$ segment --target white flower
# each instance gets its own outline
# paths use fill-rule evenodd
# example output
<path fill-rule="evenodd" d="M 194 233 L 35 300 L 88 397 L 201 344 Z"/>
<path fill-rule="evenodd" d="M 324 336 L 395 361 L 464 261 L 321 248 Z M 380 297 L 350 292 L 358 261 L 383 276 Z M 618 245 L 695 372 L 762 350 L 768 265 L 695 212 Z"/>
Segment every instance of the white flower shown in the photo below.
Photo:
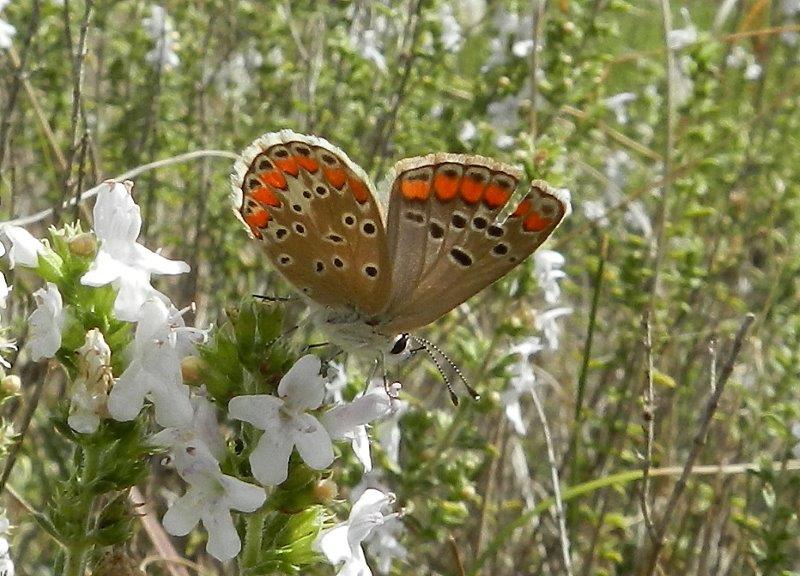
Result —
<path fill-rule="evenodd" d="M 561 269 L 564 265 L 565 261 L 564 256 L 557 252 L 552 250 L 540 250 L 534 253 L 534 273 L 540 286 L 544 292 L 545 299 L 549 304 L 553 304 L 558 301 L 560 294 L 559 280 L 566 277 L 566 273 Z"/>
<path fill-rule="evenodd" d="M 111 283 L 118 291 L 114 307 L 115 314 L 120 320 L 135 321 L 145 300 L 152 296 L 165 297 L 150 285 L 150 274 L 164 274 L 171 275 L 189 272 L 189 267 L 185 262 L 169 260 L 153 252 L 136 242 L 141 228 L 141 217 L 139 208 L 130 195 L 131 183 L 122 184 L 109 181 L 99 193 L 93 210 L 95 233 L 101 244 L 95 260 L 88 272 L 81 279 L 82 284 L 96 287 Z"/>
<path fill-rule="evenodd" d="M 398 470 L 400 466 L 399 458 L 400 450 L 400 443 L 402 439 L 402 433 L 400 427 L 400 420 L 408 408 L 408 403 L 404 401 L 395 400 L 395 406 L 393 412 L 387 417 L 376 424 L 376 434 L 378 441 L 384 452 L 389 462 Z"/>
<path fill-rule="evenodd" d="M 37 361 L 43 358 L 52 358 L 59 349 L 61 344 L 61 333 L 65 319 L 62 298 L 56 286 L 48 282 L 45 288 L 39 288 L 33 295 L 38 307 L 28 318 L 30 333 L 29 342 L 32 360 Z"/>
<path fill-rule="evenodd" d="M 459 131 L 458 138 L 462 143 L 467 144 L 473 140 L 477 134 L 477 129 L 474 123 L 468 120 L 463 122 Z"/>
<path fill-rule="evenodd" d="M 185 328 L 181 313 L 173 307 L 169 308 L 159 299 L 149 299 L 142 307 L 133 344 L 133 357 L 127 368 L 116 382 L 109 395 L 108 404 L 109 413 L 115 420 L 126 421 L 134 419 L 142 408 L 145 397 L 149 396 L 155 407 L 155 420 L 163 426 L 183 426 L 190 422 L 194 413 L 189 397 L 189 388 L 182 383 L 180 360 L 193 350 L 193 343 L 204 338 L 204 332 L 195 328 Z"/>
<path fill-rule="evenodd" d="M 598 225 L 602 227 L 608 226 L 609 222 L 607 216 L 607 209 L 604 202 L 601 200 L 586 200 L 581 204 L 585 217 L 589 220 L 594 222 Z"/>
<path fill-rule="evenodd" d="M 395 517 L 384 517 L 384 523 L 374 528 L 370 539 L 367 541 L 366 546 L 377 567 L 378 572 L 385 575 L 390 573 L 392 562 L 396 559 L 402 561 L 406 561 L 408 556 L 408 551 L 400 542 L 399 537 L 404 529 L 403 524 L 399 518 Z"/>
<path fill-rule="evenodd" d="M 156 45 L 145 57 L 146 61 L 163 69 L 170 69 L 175 67 L 181 62 L 175 50 L 178 35 L 172 23 L 164 8 L 158 5 L 152 5 L 149 17 L 143 18 L 142 23 L 146 31 Z"/>
<path fill-rule="evenodd" d="M 7 306 L 7 299 L 12 289 L 12 286 L 9 286 L 3 273 L 0 271 L 0 308 L 5 309 Z"/>
<path fill-rule="evenodd" d="M 355 36 L 351 37 L 351 42 L 354 48 L 364 59 L 372 62 L 381 73 L 386 74 L 388 69 L 376 31 L 371 29 L 365 30 L 360 36 Z"/>
<path fill-rule="evenodd" d="M 514 145 L 515 141 L 514 133 L 518 131 L 520 124 L 520 108 L 524 99 L 524 95 L 530 94 L 530 81 L 525 81 L 518 95 L 512 94 L 508 95 L 500 99 L 490 103 L 487 107 L 487 116 L 496 133 L 494 143 L 498 148 L 505 149 Z"/>
<path fill-rule="evenodd" d="M 347 438 L 351 440 L 351 444 L 355 454 L 364 467 L 364 471 L 368 472 L 372 469 L 370 447 L 366 426 L 369 423 L 391 413 L 394 408 L 393 398 L 399 394 L 400 384 L 395 382 L 387 394 L 382 379 L 376 379 L 366 394 L 356 398 L 353 402 L 339 405 L 332 408 L 322 416 L 321 421 L 332 439 Z"/>
<path fill-rule="evenodd" d="M 535 375 L 530 365 L 530 357 L 542 350 L 543 346 L 539 337 L 531 337 L 510 349 L 510 353 L 518 355 L 511 368 L 508 388 L 501 394 L 501 400 L 505 407 L 505 414 L 517 434 L 525 435 L 527 431 L 522 415 L 520 399 L 523 394 L 531 392 L 532 388 L 536 383 Z"/>
<path fill-rule="evenodd" d="M 455 16 L 453 7 L 450 3 L 445 3 L 440 6 L 438 13 L 441 25 L 441 41 L 445 50 L 454 52 L 459 50 L 463 42 L 463 37 L 461 31 L 461 27 Z"/>
<path fill-rule="evenodd" d="M 679 106 L 686 104 L 693 94 L 694 87 L 694 83 L 689 74 L 689 68 L 691 64 L 691 59 L 687 56 L 683 56 L 677 59 L 673 68 L 673 89 L 676 105 Z"/>
<path fill-rule="evenodd" d="M 236 557 L 241 548 L 241 542 L 231 515 L 231 510 L 250 512 L 257 510 L 265 501 L 266 495 L 262 488 L 221 473 L 218 462 L 201 442 L 195 446 L 175 452 L 173 456 L 177 472 L 189 485 L 187 492 L 172 504 L 163 518 L 163 525 L 168 533 L 178 536 L 186 536 L 200 521 L 208 533 L 207 551 L 221 562 Z"/>
<path fill-rule="evenodd" d="M 336 576 L 371 576 L 372 572 L 366 562 L 362 544 L 374 529 L 382 525 L 388 520 L 397 517 L 397 513 L 384 514 L 383 510 L 391 504 L 394 499 L 393 495 L 384 493 L 373 488 L 368 488 L 353 505 L 347 521 L 321 533 L 314 546 L 324 554 L 330 563 L 334 565 L 342 564 Z"/>
<path fill-rule="evenodd" d="M 558 339 L 561 331 L 560 327 L 556 321 L 559 317 L 572 313 L 572 309 L 567 307 L 559 307 L 542 312 L 536 315 L 534 322 L 535 328 L 543 332 L 546 341 L 550 350 L 557 350 L 559 342 Z"/>
<path fill-rule="evenodd" d="M 629 92 L 623 92 L 607 98 L 603 102 L 604 105 L 615 114 L 617 122 L 620 124 L 625 124 L 628 122 L 627 105 L 637 99 L 636 94 Z"/>
<path fill-rule="evenodd" d="M 685 7 L 681 7 L 681 14 L 685 23 L 685 27 L 681 29 L 674 29 L 669 31 L 667 35 L 667 45 L 670 50 L 677 51 L 687 47 L 693 44 L 697 41 L 698 35 L 697 29 L 692 22 L 688 11 Z"/>
<path fill-rule="evenodd" d="M 638 201 L 632 201 L 625 213 L 625 220 L 633 228 L 641 232 L 644 237 L 648 238 L 652 236 L 652 225 L 648 214 L 642 202 Z"/>
<path fill-rule="evenodd" d="M 110 365 L 111 352 L 101 332 L 96 328 L 86 332 L 84 344 L 77 350 L 78 356 L 77 362 L 78 374 L 72 385 L 70 412 L 68 419 L 69 426 L 78 433 L 94 433 L 98 428 L 101 416 L 106 416 L 107 410 L 108 389 L 113 381 Z"/>
<path fill-rule="evenodd" d="M 15 572 L 15 568 L 9 553 L 10 545 L 7 538 L 11 527 L 4 510 L 0 515 L 0 576 L 14 576 Z"/>
<path fill-rule="evenodd" d="M 234 397 L 229 404 L 229 414 L 233 418 L 245 421 L 264 431 L 256 447 L 250 455 L 251 469 L 255 478 L 265 485 L 276 485 L 282 483 L 288 476 L 288 462 L 294 446 L 307 465 L 315 469 L 324 469 L 332 463 L 334 456 L 330 435 L 318 419 L 306 411 L 317 409 L 322 403 L 325 393 L 325 382 L 319 374 L 321 363 L 319 359 L 311 354 L 299 359 L 280 381 L 278 387 L 278 397 L 267 395 L 249 395 Z"/>
<path fill-rule="evenodd" d="M 749 81 L 753 81 L 758 79 L 762 73 L 762 68 L 757 62 L 752 62 L 747 65 L 743 74 L 744 78 Z"/>
<path fill-rule="evenodd" d="M 511 466 L 514 477 L 522 493 L 527 510 L 533 509 L 536 503 L 531 476 L 526 455 L 523 446 L 518 437 L 511 436 L 510 440 L 512 445 L 511 452 Z"/>
<path fill-rule="evenodd" d="M 25 229 L 21 227 L 12 225 L 4 225 L 1 230 L 11 243 L 11 246 L 8 252 L 8 256 L 11 269 L 17 264 L 25 267 L 34 268 L 38 266 L 38 260 L 39 254 L 43 254 L 46 250 L 45 246 Z"/>
<path fill-rule="evenodd" d="M 11 47 L 16 31 L 15 27 L 0 18 L 0 49 L 5 50 Z M 2 11 L 9 2 L 9 0 L 0 0 L 0 11 Z"/>
<path fill-rule="evenodd" d="M 6 335 L 7 329 L 0 329 L 0 353 L 5 353 L 8 351 L 17 351 L 16 341 L 7 339 Z M 11 364 L 0 354 L 0 366 L 7 368 L 11 368 Z"/>
<path fill-rule="evenodd" d="M 755 60 L 754 56 L 740 45 L 736 45 L 731 51 L 726 60 L 727 65 L 732 68 L 744 68 L 743 76 L 747 80 L 752 81 L 758 79 L 762 72 L 762 68 Z"/>
<path fill-rule="evenodd" d="M 217 421 L 215 405 L 205 397 L 205 390 L 201 389 L 198 393 L 192 395 L 191 400 L 193 415 L 189 423 L 184 426 L 166 428 L 155 434 L 151 439 L 152 444 L 166 447 L 175 452 L 186 451 L 200 442 L 216 460 L 223 459 L 225 452 L 225 444 Z"/>

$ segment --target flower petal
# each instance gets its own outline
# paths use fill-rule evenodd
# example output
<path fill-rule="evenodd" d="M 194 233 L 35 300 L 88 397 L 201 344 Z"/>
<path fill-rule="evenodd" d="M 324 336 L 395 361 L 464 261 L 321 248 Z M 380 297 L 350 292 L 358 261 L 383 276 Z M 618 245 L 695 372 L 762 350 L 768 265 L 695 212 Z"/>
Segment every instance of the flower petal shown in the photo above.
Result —
<path fill-rule="evenodd" d="M 122 276 L 128 271 L 129 267 L 113 258 L 109 253 L 102 248 L 100 248 L 91 267 L 81 278 L 81 284 L 96 287 L 103 286 L 115 281 Z"/>
<path fill-rule="evenodd" d="M 177 536 L 183 536 L 187 534 L 196 526 L 200 519 L 201 508 L 198 496 L 195 490 L 190 487 L 187 493 L 174 502 L 163 517 L 162 523 L 166 531 L 170 534 Z"/>
<path fill-rule="evenodd" d="M 254 477 L 261 483 L 268 486 L 278 485 L 285 481 L 288 475 L 288 463 L 294 444 L 290 434 L 285 433 L 279 434 L 273 434 L 266 431 L 261 437 L 255 449 L 251 452 L 249 460 Z"/>
<path fill-rule="evenodd" d="M 241 541 L 232 519 L 230 512 L 227 508 L 220 506 L 215 506 L 202 515 L 203 524 L 209 534 L 206 550 L 213 556 L 221 561 L 229 560 L 236 556 L 241 549 Z"/>
<path fill-rule="evenodd" d="M 321 405 L 325 394 L 325 384 L 320 374 L 321 362 L 319 358 L 311 354 L 301 357 L 284 376 L 279 383 L 278 393 L 281 398 L 285 398 L 288 404 L 294 409 L 299 411 L 309 409 L 316 409 Z"/>
<path fill-rule="evenodd" d="M 298 415 L 293 421 L 292 437 L 299 453 L 306 464 L 313 469 L 325 469 L 333 462 L 334 456 L 331 440 L 326 430 L 316 418 L 309 414 Z"/>
<path fill-rule="evenodd" d="M 268 395 L 243 395 L 232 398 L 229 402 L 228 409 L 230 417 L 247 422 L 263 430 L 272 427 L 272 425 L 278 418 L 278 410 L 282 407 L 284 403 L 281 399 Z"/>
<path fill-rule="evenodd" d="M 331 564 L 336 565 L 347 560 L 352 555 L 347 540 L 348 525 L 345 522 L 330 529 L 321 532 L 316 541 L 314 548 L 324 554 Z"/>
<path fill-rule="evenodd" d="M 227 506 L 231 509 L 237 510 L 243 512 L 253 512 L 263 505 L 266 499 L 266 494 L 263 488 L 226 475 L 222 477 L 221 481 L 225 489 L 227 496 Z"/>
<path fill-rule="evenodd" d="M 147 372 L 137 363 L 132 362 L 115 383 L 109 394 L 108 403 L 108 411 L 112 418 L 118 421 L 129 421 L 135 419 L 143 405 L 145 396 L 150 385 Z"/>
<path fill-rule="evenodd" d="M 118 319 L 135 322 L 140 316 L 141 307 L 149 299 L 155 299 L 160 294 L 151 286 L 149 273 L 133 267 L 128 267 L 127 271 L 114 284 L 118 291 L 114 306 L 114 313 Z"/>
<path fill-rule="evenodd" d="M 336 406 L 331 409 L 322 416 L 322 422 L 333 439 L 341 438 L 353 433 L 357 427 L 367 424 L 391 412 L 392 408 L 392 400 L 382 388 L 358 397 L 353 402 Z"/>
<path fill-rule="evenodd" d="M 133 200 L 130 187 L 122 183 L 111 181 L 107 181 L 104 188 L 100 188 L 93 210 L 94 228 L 96 236 L 103 242 L 115 242 L 123 245 L 133 243 L 138 237 L 141 226 L 141 219 L 140 210 Z"/>
<path fill-rule="evenodd" d="M 163 427 L 177 427 L 186 426 L 191 423 L 194 413 L 190 400 L 189 387 L 182 384 L 170 385 L 162 381 L 158 384 L 151 386 L 151 399 L 155 408 L 155 421 Z"/>
<path fill-rule="evenodd" d="M 45 251 L 44 245 L 29 232 L 24 228 L 12 225 L 4 225 L 2 230 L 11 243 L 11 247 L 8 253 L 11 269 L 17 264 L 26 267 L 34 268 L 38 266 L 38 256 Z"/>
<path fill-rule="evenodd" d="M 190 266 L 185 262 L 177 260 L 171 260 L 158 254 L 139 244 L 134 245 L 135 262 L 136 266 L 151 273 L 166 275 L 173 275 L 190 272 Z"/>

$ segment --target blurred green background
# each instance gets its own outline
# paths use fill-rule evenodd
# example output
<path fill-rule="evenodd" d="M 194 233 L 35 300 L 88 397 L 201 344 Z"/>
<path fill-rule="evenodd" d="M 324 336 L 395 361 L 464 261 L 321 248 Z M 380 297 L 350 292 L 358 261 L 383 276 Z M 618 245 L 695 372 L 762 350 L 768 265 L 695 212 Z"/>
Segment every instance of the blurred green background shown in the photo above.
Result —
<path fill-rule="evenodd" d="M 800 433 L 800 281 L 800 3 L 795 0 L 654 1 L 592 0 L 329 1 L 152 3 L 18 0 L 0 10 L 0 216 L 3 221 L 57 206 L 95 184 L 151 162 L 201 150 L 237 152 L 263 132 L 287 128 L 328 138 L 379 181 L 397 159 L 439 151 L 479 153 L 524 167 L 528 175 L 571 190 L 574 211 L 542 252 L 425 332 L 454 359 L 484 399 L 452 407 L 436 370 L 416 359 L 395 374 L 413 399 L 399 420 L 399 455 L 382 443 L 375 456 L 380 480 L 407 510 L 399 536 L 407 556 L 390 564 L 390 574 L 720 574 L 800 575 L 799 480 L 794 452 Z M 180 306 L 197 302 L 196 324 L 218 323 L 223 309 L 250 293 L 281 294 L 287 290 L 229 211 L 228 158 L 201 155 L 136 175 L 134 194 L 143 211 L 145 244 L 190 263 L 193 273 L 159 286 Z M 48 417 L 64 390 L 47 390 L 15 470 L 14 487 L 32 503 L 45 505 L 70 457 L 66 443 L 52 435 Z M 695 464 L 728 468 L 694 471 L 673 508 L 667 502 L 698 435 L 713 381 L 731 357 L 732 338 L 747 312 L 756 314 Z M 7 496 L 17 574 L 50 575 L 55 545 Z M 22 344 L 34 280 L 15 270 L 15 292 L 1 319 Z M 654 470 L 646 499 L 666 535 L 657 568 L 648 566 L 654 546 L 643 517 L 640 472 L 646 459 Z M 553 495 L 552 462 L 559 473 L 572 566 L 568 569 L 555 510 L 544 502 Z M 28 226 L 40 238 L 47 226 L 89 216 L 84 203 Z M 191 538 L 176 544 L 211 574 L 224 574 Z M 151 541 L 138 529 L 129 552 L 138 561 L 154 554 Z M 343 494 L 361 478 L 352 457 L 338 471 Z M 645 315 L 651 325 L 653 401 L 648 401 Z M 42 367 L 20 361 L 15 367 L 26 385 L 41 374 Z M 553 455 L 548 450 L 532 388 L 548 423 Z M 350 362 L 352 379 L 367 368 Z M 148 574 L 166 574 L 162 565 L 152 564 Z"/>

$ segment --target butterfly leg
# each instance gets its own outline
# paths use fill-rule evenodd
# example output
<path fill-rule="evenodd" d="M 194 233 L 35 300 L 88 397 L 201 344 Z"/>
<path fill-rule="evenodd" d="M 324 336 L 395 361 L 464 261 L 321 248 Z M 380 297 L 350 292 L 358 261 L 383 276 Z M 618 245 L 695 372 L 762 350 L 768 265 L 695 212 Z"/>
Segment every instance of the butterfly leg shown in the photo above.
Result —
<path fill-rule="evenodd" d="M 252 294 L 253 297 L 263 301 L 270 302 L 288 302 L 296 300 L 297 298 L 293 296 L 272 296 L 268 295 Z"/>

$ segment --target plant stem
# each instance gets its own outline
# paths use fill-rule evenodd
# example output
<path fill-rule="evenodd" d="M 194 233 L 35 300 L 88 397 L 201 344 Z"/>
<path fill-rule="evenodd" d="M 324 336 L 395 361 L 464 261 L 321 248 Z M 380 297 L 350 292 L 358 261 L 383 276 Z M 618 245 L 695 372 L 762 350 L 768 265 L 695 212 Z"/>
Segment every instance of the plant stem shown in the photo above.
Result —
<path fill-rule="evenodd" d="M 92 513 L 94 505 L 95 494 L 87 490 L 83 495 L 80 506 L 85 515 L 85 537 L 77 541 L 67 545 L 66 559 L 63 576 L 84 576 L 86 567 L 87 557 L 92 548 L 89 540 L 92 530 Z M 99 452 L 102 448 L 84 448 L 81 470 L 81 480 L 83 484 L 90 485 L 97 474 L 97 468 L 99 460 Z"/>
<path fill-rule="evenodd" d="M 245 536 L 244 549 L 242 554 L 241 567 L 244 568 L 254 566 L 258 561 L 262 547 L 263 529 L 266 518 L 270 511 L 268 507 L 265 506 L 255 512 L 247 516 L 245 527 Z"/>

